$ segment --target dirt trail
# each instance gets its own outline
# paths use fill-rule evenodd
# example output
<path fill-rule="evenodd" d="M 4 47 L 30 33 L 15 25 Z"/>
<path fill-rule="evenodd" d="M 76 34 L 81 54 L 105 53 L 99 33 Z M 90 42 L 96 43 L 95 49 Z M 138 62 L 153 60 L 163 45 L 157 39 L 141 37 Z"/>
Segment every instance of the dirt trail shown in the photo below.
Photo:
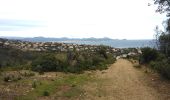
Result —
<path fill-rule="evenodd" d="M 146 77 L 146 74 L 143 72 L 133 67 L 132 63 L 128 61 L 123 59 L 119 59 L 115 64 L 111 65 L 111 67 L 107 70 L 103 72 L 98 71 L 97 73 L 96 71 L 96 76 L 102 80 L 103 81 L 95 82 L 92 84 L 90 83 L 85 86 L 85 90 L 87 91 L 86 98 L 88 98 L 90 100 L 165 100 L 165 98 L 163 99 L 162 95 L 156 91 L 154 87 L 149 86 L 145 77 Z M 167 97 L 166 100 L 168 100 Z"/>

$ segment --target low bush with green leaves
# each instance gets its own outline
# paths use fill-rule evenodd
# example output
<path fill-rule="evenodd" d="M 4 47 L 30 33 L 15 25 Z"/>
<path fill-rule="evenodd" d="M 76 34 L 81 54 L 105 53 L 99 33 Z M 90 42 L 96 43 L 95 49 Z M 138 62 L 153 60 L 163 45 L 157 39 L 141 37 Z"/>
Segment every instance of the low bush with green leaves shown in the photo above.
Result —
<path fill-rule="evenodd" d="M 35 75 L 35 73 L 31 71 L 27 71 L 29 72 L 26 71 L 24 72 L 19 72 L 21 76 L 26 77 L 36 76 Z"/>
<path fill-rule="evenodd" d="M 139 59 L 142 59 L 142 63 L 150 64 L 149 65 L 149 67 L 154 70 L 161 74 L 162 76 L 168 79 L 170 79 L 170 63 L 167 57 L 163 54 L 154 49 L 148 48 L 143 48 L 141 58 Z"/>
<path fill-rule="evenodd" d="M 11 80 L 11 77 L 9 76 L 5 76 L 4 79 L 5 82 L 7 82 Z"/>
<path fill-rule="evenodd" d="M 17 81 L 22 79 L 21 76 L 17 75 L 13 75 L 9 74 L 10 75 L 4 75 L 3 80 L 5 81 L 3 82 L 8 82 Z"/>
<path fill-rule="evenodd" d="M 43 93 L 43 96 L 49 96 L 51 94 L 49 92 L 45 90 Z"/>
<path fill-rule="evenodd" d="M 148 62 L 153 61 L 157 59 L 158 57 L 158 51 L 155 49 L 147 47 L 140 49 L 142 50 L 142 54 L 139 60 L 141 60 L 138 62 L 143 63 L 150 63 Z"/>
<path fill-rule="evenodd" d="M 65 72 L 80 73 L 86 70 L 106 69 L 108 67 L 107 65 L 112 63 L 116 60 L 112 57 L 114 56 L 110 53 L 108 53 L 108 47 L 106 46 L 98 46 L 94 51 L 90 50 L 77 51 L 75 47 L 73 50 L 69 50 L 66 52 L 50 51 L 50 50 L 38 52 L 39 51 L 23 51 L 18 49 L 10 48 L 4 48 L 0 50 L 0 68 L 3 70 L 30 70 L 39 72 L 40 74 L 44 72 L 54 71 Z M 24 73 L 23 76 L 26 77 L 34 75 L 31 73 Z"/>
<path fill-rule="evenodd" d="M 85 70 L 92 70 L 101 69 L 99 70 L 107 69 L 108 66 L 106 65 L 114 63 L 115 59 L 116 58 L 113 58 L 112 54 L 106 54 L 106 51 L 103 47 L 102 49 L 92 53 L 93 52 L 85 51 L 87 52 L 70 51 L 66 52 L 63 56 L 60 54 L 61 58 L 56 55 L 53 54 L 55 53 L 51 53 L 41 56 L 32 62 L 32 70 L 35 71 L 41 72 L 54 71 L 67 72 L 76 73 L 80 73 L 84 71 Z"/>
<path fill-rule="evenodd" d="M 150 64 L 151 68 L 157 71 L 164 77 L 168 79 L 170 79 L 170 62 L 169 64 L 167 59 L 161 59 L 163 60 L 159 60 L 150 62 Z"/>

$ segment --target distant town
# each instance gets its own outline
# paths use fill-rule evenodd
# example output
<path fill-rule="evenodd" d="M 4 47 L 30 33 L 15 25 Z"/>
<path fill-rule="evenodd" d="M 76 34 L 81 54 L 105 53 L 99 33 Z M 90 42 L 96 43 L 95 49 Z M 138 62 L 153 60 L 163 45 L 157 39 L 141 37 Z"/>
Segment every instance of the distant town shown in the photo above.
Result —
<path fill-rule="evenodd" d="M 87 45 L 83 44 L 79 45 L 79 44 L 66 43 L 50 42 L 32 42 L 17 40 L 13 40 L 0 38 L 0 47 L 6 48 L 9 47 L 7 48 L 12 48 L 19 49 L 23 51 L 35 51 L 39 52 L 44 51 L 51 51 L 64 52 L 76 50 L 77 51 L 85 51 L 94 52 L 100 49 L 101 47 L 101 45 Z M 141 50 L 138 48 L 114 48 L 109 46 L 105 46 L 106 48 L 107 53 L 111 53 L 116 57 L 118 58 L 123 57 L 132 56 L 141 54 Z"/>

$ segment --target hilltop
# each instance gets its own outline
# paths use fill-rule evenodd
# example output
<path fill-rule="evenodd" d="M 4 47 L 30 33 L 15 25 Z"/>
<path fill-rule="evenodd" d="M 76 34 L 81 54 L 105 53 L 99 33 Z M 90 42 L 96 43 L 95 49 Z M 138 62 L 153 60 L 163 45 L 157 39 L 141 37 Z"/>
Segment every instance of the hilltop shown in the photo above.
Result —
<path fill-rule="evenodd" d="M 3 36 L 5 37 L 2 36 L 2 38 L 10 39 L 19 40 L 33 42 L 50 42 L 65 41 L 105 41 L 114 40 L 118 40 L 116 39 L 112 39 L 107 37 L 101 38 L 93 38 L 95 37 L 87 38 L 69 38 L 65 37 L 57 38 L 43 37 L 42 36 L 38 37 L 29 37 L 31 38 L 27 37 L 7 37 Z"/>

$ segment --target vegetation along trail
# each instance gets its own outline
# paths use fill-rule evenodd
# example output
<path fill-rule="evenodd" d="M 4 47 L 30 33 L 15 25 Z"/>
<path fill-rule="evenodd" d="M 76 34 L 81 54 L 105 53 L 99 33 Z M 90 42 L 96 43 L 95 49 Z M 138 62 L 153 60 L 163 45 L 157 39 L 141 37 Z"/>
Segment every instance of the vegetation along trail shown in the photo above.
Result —
<path fill-rule="evenodd" d="M 121 59 L 119 59 L 115 64 L 111 65 L 111 67 L 107 70 L 100 72 L 102 71 L 98 71 L 97 70 L 96 75 L 100 80 L 100 81 L 88 84 L 84 87 L 87 92 L 86 98 L 87 98 L 90 100 L 168 100 L 168 97 L 170 100 L 170 97 L 164 93 L 158 92 L 156 88 L 160 87 L 159 86 L 157 87 L 151 86 L 151 82 L 154 81 L 149 79 L 148 78 L 147 74 L 138 69 L 134 68 L 132 63 L 127 60 Z"/>

